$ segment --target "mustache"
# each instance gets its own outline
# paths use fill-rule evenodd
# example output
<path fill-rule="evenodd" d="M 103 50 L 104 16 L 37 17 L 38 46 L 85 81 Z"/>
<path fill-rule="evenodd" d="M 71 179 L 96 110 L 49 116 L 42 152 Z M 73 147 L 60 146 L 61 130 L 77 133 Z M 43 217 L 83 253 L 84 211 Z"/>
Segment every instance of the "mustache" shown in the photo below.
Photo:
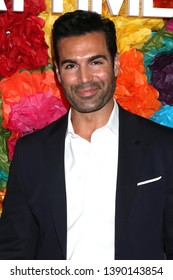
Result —
<path fill-rule="evenodd" d="M 91 83 L 81 84 L 77 85 L 73 87 L 73 90 L 78 91 L 85 89 L 94 88 L 96 88 L 101 89 L 102 87 L 101 83 L 95 82 L 89 82 Z"/>

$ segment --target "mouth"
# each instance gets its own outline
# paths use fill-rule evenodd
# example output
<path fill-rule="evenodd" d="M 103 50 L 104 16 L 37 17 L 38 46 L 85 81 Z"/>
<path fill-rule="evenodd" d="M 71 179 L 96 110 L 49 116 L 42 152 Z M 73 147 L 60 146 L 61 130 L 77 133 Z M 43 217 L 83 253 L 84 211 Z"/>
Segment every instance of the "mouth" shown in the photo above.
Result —
<path fill-rule="evenodd" d="M 80 96 L 85 97 L 89 97 L 95 95 L 98 90 L 98 87 L 93 87 L 91 88 L 92 87 L 83 89 L 77 91 Z"/>
<path fill-rule="evenodd" d="M 76 87 L 76 92 L 79 96 L 84 97 L 91 97 L 97 93 L 97 92 L 100 88 L 101 87 L 97 84 L 93 83 L 94 84 L 82 85 Z"/>

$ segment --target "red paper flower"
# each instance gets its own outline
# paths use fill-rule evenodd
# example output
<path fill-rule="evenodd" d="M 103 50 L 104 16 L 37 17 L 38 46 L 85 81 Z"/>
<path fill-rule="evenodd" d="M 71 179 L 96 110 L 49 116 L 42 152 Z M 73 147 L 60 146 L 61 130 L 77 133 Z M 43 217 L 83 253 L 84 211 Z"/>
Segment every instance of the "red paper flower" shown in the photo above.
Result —
<path fill-rule="evenodd" d="M 42 29 L 44 25 L 44 21 L 36 16 L 28 13 L 27 11 L 22 13 L 12 12 L 10 9 L 6 12 L 2 12 L 0 18 L 0 75 L 1 77 L 10 76 L 18 70 L 25 69 L 32 70 L 38 68 L 42 66 L 47 66 L 48 62 L 48 46 L 45 41 L 44 37 L 44 33 Z"/>
<path fill-rule="evenodd" d="M 161 8 L 173 8 L 173 0 L 153 0 L 154 7 Z"/>
<path fill-rule="evenodd" d="M 20 137 L 21 137 L 23 136 L 19 133 L 15 131 L 12 131 L 11 135 L 10 136 L 7 141 L 8 149 L 8 155 L 9 161 L 11 161 L 13 157 L 14 153 L 15 146 L 17 141 Z"/>

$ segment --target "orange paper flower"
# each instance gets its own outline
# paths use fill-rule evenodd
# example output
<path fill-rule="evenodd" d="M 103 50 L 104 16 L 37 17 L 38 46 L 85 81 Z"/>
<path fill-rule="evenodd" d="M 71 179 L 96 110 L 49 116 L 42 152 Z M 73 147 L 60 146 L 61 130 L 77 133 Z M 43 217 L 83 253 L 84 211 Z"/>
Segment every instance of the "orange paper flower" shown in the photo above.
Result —
<path fill-rule="evenodd" d="M 159 94 L 157 90 L 150 85 L 147 80 L 145 73 L 145 69 L 143 63 L 143 57 L 142 53 L 138 52 L 134 49 L 130 49 L 132 50 L 126 52 L 122 54 L 120 58 L 121 68 L 120 73 L 117 79 L 117 87 L 115 93 L 115 97 L 117 101 L 122 107 L 131 112 L 142 116 L 148 118 L 152 116 L 156 110 L 160 110 L 161 104 L 158 100 Z"/>
<path fill-rule="evenodd" d="M 0 216 L 2 212 L 2 203 L 6 192 L 5 188 L 4 190 L 0 190 Z"/>

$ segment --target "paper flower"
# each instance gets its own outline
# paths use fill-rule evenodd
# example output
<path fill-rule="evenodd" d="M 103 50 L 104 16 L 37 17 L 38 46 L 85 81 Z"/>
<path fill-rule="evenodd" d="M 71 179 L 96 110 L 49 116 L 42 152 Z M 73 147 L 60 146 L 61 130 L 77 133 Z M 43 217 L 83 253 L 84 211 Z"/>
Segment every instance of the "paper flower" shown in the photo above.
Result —
<path fill-rule="evenodd" d="M 6 187 L 6 183 L 8 179 L 8 174 L 4 172 L 4 170 L 0 168 L 0 193 L 1 195 L 1 190 L 2 190 Z"/>
<path fill-rule="evenodd" d="M 10 135 L 10 132 L 4 129 L 3 130 L 2 123 L 2 112 L 1 108 L 2 104 L 2 100 L 0 98 L 0 168 L 1 172 L 0 179 L 0 190 L 1 188 L 1 179 L 5 180 L 4 179 L 4 174 L 8 174 L 9 170 L 9 166 L 10 164 L 8 158 L 7 146 L 7 142 L 6 142 Z"/>
<path fill-rule="evenodd" d="M 173 32 L 173 19 L 172 19 L 166 23 L 165 28 L 167 31 Z M 172 5 L 172 7 L 173 7 L 173 6 Z"/>
<path fill-rule="evenodd" d="M 11 104 L 11 111 L 9 115 L 9 119 L 7 127 L 10 131 L 18 132 L 16 139 L 26 134 L 33 132 L 42 128 L 59 118 L 67 112 L 67 110 L 62 103 L 57 97 L 52 95 L 52 93 L 39 93 L 30 96 L 22 97 L 18 103 Z M 10 160 L 13 155 L 13 151 L 10 150 Z M 13 145 L 14 147 L 15 142 L 13 138 Z"/>
<path fill-rule="evenodd" d="M 59 118 L 67 112 L 67 109 L 63 105 L 61 101 L 55 96 L 50 93 L 37 93 L 37 94 L 21 98 L 19 103 L 15 103 L 11 105 L 11 111 L 9 115 L 8 129 L 12 131 L 17 131 L 23 134 L 30 133 L 34 131 L 42 128 L 55 120 Z"/>
<path fill-rule="evenodd" d="M 160 124 L 166 126 L 173 128 L 173 106 L 166 105 L 162 107 L 161 110 L 158 111 L 154 113 L 154 114 L 150 119 L 155 122 Z"/>
<path fill-rule="evenodd" d="M 34 71 L 36 72 L 31 73 L 27 71 L 24 71 L 20 73 L 16 73 L 10 77 L 8 78 L 4 78 L 0 83 L 0 90 L 2 94 L 3 101 L 3 105 L 2 112 L 4 120 L 3 121 L 3 128 L 7 128 L 8 124 L 9 116 L 11 109 L 11 104 L 19 102 L 21 97 L 26 97 L 31 95 L 35 95 L 37 93 L 50 93 L 58 98 L 62 100 L 63 104 L 68 108 L 68 104 L 64 97 L 63 98 L 62 90 L 60 85 L 56 80 L 53 70 L 50 70 L 52 69 L 41 72 L 43 73 Z"/>
<path fill-rule="evenodd" d="M 153 61 L 155 58 L 159 53 L 172 52 L 173 46 L 173 32 L 166 30 L 166 26 L 170 23 L 170 27 L 171 29 L 171 24 L 169 20 L 165 25 L 160 31 L 152 33 L 152 37 L 148 40 L 140 50 L 143 53 L 144 57 L 144 65 L 146 70 L 146 74 L 149 82 L 151 81 L 151 77 L 152 73 L 149 67 L 149 66 Z"/>
<path fill-rule="evenodd" d="M 6 136 L 4 135 L 2 130 L 4 129 L 0 128 L 0 168 L 4 173 L 4 174 L 9 172 L 9 163 L 7 147 L 7 142 L 6 142 L 8 138 L 9 138 L 10 134 L 7 130 L 6 133 L 8 136 L 8 137 L 4 137 Z"/>
<path fill-rule="evenodd" d="M 4 190 L 0 190 L 0 216 L 2 212 L 2 203 L 6 192 L 5 188 Z"/>
<path fill-rule="evenodd" d="M 131 49 L 131 50 L 122 54 L 120 58 L 121 68 L 119 76 L 117 78 L 117 85 L 115 93 L 115 97 L 118 103 L 124 108 L 129 111 L 147 118 L 151 117 L 155 111 L 160 109 L 161 104 L 158 100 L 158 95 L 159 97 L 158 91 L 154 88 L 147 82 L 147 78 L 144 73 L 145 71 L 143 63 L 143 56 L 139 51 L 138 53 L 135 49 Z"/>
<path fill-rule="evenodd" d="M 163 103 L 161 104 L 166 104 L 173 105 L 173 52 L 170 52 L 166 53 L 160 53 L 155 56 L 154 60 L 149 66 L 150 70 L 152 71 L 151 82 L 154 87 L 159 91 L 159 100 Z"/>
<path fill-rule="evenodd" d="M 44 21 L 36 16 L 31 14 L 28 14 L 27 11 L 22 13 L 13 12 L 9 10 L 5 12 L 1 12 L 0 21 L 0 76 L 5 77 L 10 76 L 17 71 L 22 69 L 26 69 L 31 70 L 39 68 L 42 66 L 47 66 L 48 62 L 48 46 L 45 41 L 44 36 L 44 32 L 42 29 L 44 25 Z M 29 8 L 31 6 L 28 4 Z M 29 3 L 28 1 L 25 3 Z"/>
<path fill-rule="evenodd" d="M 2 202 L 1 191 L 5 189 L 6 187 L 8 176 L 10 163 L 8 158 L 7 145 L 7 139 L 9 138 L 10 134 L 8 131 L 3 129 L 2 126 L 2 113 L 0 108 L 0 212 L 1 210 L 1 204 Z M 1 109 L 1 105 L 2 101 L 0 98 L 0 107 Z"/>
<path fill-rule="evenodd" d="M 14 153 L 15 146 L 17 141 L 21 136 L 22 138 L 22 134 L 18 132 L 14 131 L 13 130 L 10 136 L 7 141 L 8 149 L 8 157 L 10 161 L 12 160 Z"/>
<path fill-rule="evenodd" d="M 140 49 L 150 38 L 152 33 L 152 30 L 159 30 L 164 26 L 164 22 L 163 19 L 146 18 L 130 17 L 121 17 L 123 16 L 113 17 L 113 16 L 109 18 L 115 23 L 116 28 L 117 40 L 118 50 L 121 54 L 122 53 L 131 49 L 132 48 Z"/>
<path fill-rule="evenodd" d="M 161 8 L 173 8 L 173 0 L 153 0 L 154 7 Z"/>

